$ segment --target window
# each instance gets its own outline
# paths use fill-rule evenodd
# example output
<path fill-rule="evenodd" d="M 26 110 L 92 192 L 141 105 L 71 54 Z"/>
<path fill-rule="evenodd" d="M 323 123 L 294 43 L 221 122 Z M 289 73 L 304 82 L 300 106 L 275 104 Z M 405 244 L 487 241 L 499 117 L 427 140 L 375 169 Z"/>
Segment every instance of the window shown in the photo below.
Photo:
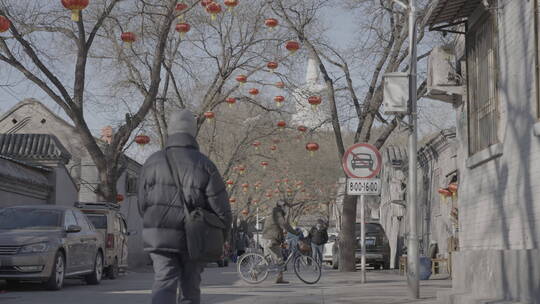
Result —
<path fill-rule="evenodd" d="M 137 185 L 138 181 L 137 176 L 133 176 L 128 174 L 127 178 L 127 182 L 126 189 L 127 194 L 137 194 Z"/>
<path fill-rule="evenodd" d="M 88 231 L 93 229 L 91 227 L 88 223 L 85 216 L 80 212 L 75 212 L 75 214 L 77 221 L 82 229 L 82 231 Z"/>
<path fill-rule="evenodd" d="M 494 144 L 499 142 L 497 134 L 500 116 L 499 112 L 497 91 L 497 50 L 496 15 L 488 12 L 469 31 L 467 37 L 468 94 L 468 113 L 469 135 L 469 151 L 470 155 L 485 149 Z"/>
<path fill-rule="evenodd" d="M 66 229 L 71 225 L 77 225 L 77 222 L 74 215 L 73 216 L 73 212 L 68 210 L 65 214 L 65 219 L 64 228 Z"/>

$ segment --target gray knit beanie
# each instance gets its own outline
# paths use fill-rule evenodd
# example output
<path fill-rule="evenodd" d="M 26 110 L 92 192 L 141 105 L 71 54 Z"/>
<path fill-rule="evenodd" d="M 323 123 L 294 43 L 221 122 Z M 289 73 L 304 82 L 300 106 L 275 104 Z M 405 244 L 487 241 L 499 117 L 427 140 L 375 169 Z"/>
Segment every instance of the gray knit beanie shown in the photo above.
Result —
<path fill-rule="evenodd" d="M 196 137 L 197 131 L 197 122 L 195 117 L 193 113 L 189 110 L 183 109 L 184 110 L 179 110 L 172 113 L 169 119 L 168 124 L 168 135 L 172 135 L 178 133 L 186 133 Z"/>

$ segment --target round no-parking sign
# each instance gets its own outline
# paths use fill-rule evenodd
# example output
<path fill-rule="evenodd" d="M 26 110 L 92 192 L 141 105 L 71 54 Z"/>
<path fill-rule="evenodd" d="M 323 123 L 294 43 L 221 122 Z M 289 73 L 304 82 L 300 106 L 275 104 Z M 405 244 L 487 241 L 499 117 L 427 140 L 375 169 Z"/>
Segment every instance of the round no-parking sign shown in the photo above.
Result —
<path fill-rule="evenodd" d="M 345 172 L 350 178 L 362 178 L 369 179 L 378 175 L 381 170 L 382 158 L 378 149 L 373 145 L 366 143 L 358 143 L 348 148 L 343 157 L 342 161 L 342 165 Z"/>

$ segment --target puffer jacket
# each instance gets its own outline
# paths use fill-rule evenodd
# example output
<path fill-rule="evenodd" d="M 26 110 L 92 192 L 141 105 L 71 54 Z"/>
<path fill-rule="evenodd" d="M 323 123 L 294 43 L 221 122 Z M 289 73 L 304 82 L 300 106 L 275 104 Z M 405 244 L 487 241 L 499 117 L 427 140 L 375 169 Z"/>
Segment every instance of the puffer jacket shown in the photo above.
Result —
<path fill-rule="evenodd" d="M 201 153 L 194 137 L 186 133 L 177 133 L 169 136 L 165 149 L 157 152 L 150 156 L 142 168 L 139 179 L 138 196 L 139 211 L 143 220 L 143 238 L 145 251 L 154 252 L 187 252 L 183 220 L 185 215 L 182 201 L 177 199 L 170 205 L 177 191 L 176 184 L 170 172 L 165 155 L 167 150 L 172 169 L 177 171 L 187 205 L 190 210 L 199 207 L 213 212 L 222 220 L 226 227 L 231 227 L 232 217 L 228 196 L 223 180 L 214 163 Z"/>

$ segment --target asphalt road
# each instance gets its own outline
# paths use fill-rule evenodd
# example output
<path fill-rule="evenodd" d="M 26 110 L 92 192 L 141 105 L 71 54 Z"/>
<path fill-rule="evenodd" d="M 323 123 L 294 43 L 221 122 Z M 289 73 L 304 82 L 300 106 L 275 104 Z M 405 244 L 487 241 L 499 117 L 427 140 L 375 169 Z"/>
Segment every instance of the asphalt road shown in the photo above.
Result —
<path fill-rule="evenodd" d="M 312 286 L 304 284 L 294 277 L 294 273 L 287 273 L 286 278 L 291 284 L 277 286 L 273 284 L 273 277 L 269 277 L 264 283 L 255 286 L 246 284 L 239 280 L 233 265 L 227 268 L 210 267 L 205 270 L 203 288 L 203 304 L 221 303 L 248 304 L 264 304 L 269 303 L 292 304 L 339 303 L 349 304 L 402 303 L 436 303 L 435 295 L 437 290 L 446 289 L 451 285 L 450 280 L 431 280 L 422 282 L 422 300 L 418 301 L 407 300 L 407 292 L 404 277 L 388 272 L 368 272 L 368 283 L 364 285 L 360 284 L 359 273 L 343 274 L 326 268 L 320 282 Z M 99 286 L 89 286 L 78 280 L 67 280 L 64 289 L 60 291 L 48 291 L 36 284 L 26 283 L 7 290 L 0 291 L 0 304 L 121 304 L 125 303 L 134 304 L 148 304 L 150 300 L 150 290 L 154 273 L 144 270 L 130 273 L 116 280 L 104 280 Z"/>

